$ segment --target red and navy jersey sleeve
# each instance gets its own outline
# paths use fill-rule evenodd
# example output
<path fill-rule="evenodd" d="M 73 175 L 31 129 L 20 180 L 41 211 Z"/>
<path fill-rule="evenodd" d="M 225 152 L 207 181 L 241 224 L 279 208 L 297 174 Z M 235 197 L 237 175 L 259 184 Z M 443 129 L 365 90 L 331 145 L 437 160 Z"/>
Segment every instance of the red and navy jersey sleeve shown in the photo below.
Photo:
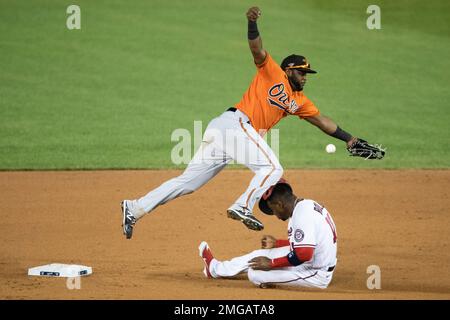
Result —
<path fill-rule="evenodd" d="M 307 212 L 305 213 L 300 213 L 294 216 L 292 222 L 291 226 L 292 228 L 290 236 L 291 249 L 306 247 L 311 248 L 315 248 L 317 244 L 316 237 L 315 222 L 312 216 Z"/>

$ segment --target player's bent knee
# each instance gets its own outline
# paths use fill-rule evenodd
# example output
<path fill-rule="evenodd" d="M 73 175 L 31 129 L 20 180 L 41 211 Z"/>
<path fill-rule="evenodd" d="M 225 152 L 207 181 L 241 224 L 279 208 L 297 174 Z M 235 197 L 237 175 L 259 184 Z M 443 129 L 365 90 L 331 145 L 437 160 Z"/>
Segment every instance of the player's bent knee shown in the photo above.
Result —
<path fill-rule="evenodd" d="M 274 167 L 272 167 L 269 173 L 269 176 L 267 180 L 267 184 L 269 185 L 273 185 L 277 183 L 282 177 L 284 172 L 283 168 L 281 166 L 273 168 Z"/>
<path fill-rule="evenodd" d="M 284 171 L 284 170 L 281 165 L 277 167 L 276 166 L 273 174 L 277 177 L 276 178 L 277 181 L 281 179 L 279 178 L 282 178 Z"/>
<path fill-rule="evenodd" d="M 261 276 L 262 271 L 254 270 L 250 268 L 249 268 L 247 273 L 249 281 L 258 286 L 262 283 L 262 279 Z"/>

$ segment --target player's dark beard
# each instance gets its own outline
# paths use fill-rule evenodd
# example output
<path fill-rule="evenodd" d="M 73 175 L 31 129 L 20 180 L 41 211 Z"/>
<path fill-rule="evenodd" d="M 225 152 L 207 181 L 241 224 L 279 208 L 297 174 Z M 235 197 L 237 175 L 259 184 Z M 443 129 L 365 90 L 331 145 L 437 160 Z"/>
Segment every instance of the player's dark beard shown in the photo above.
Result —
<path fill-rule="evenodd" d="M 288 79 L 293 90 L 296 91 L 300 91 L 304 88 L 303 87 L 299 81 L 292 77 L 288 77 Z"/>

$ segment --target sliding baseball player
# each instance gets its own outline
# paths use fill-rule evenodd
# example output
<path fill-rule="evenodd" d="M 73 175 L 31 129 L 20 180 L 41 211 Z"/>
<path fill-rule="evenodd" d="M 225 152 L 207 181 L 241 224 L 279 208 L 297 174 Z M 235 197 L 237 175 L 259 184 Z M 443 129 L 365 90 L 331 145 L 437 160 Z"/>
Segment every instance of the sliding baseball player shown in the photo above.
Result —
<path fill-rule="evenodd" d="M 268 190 L 260 201 L 259 206 L 264 213 L 275 216 L 284 221 L 289 219 L 288 226 L 288 239 L 277 240 L 271 236 L 263 236 L 262 241 L 262 249 L 227 261 L 220 261 L 215 259 L 207 243 L 203 241 L 199 247 L 199 252 L 205 266 L 204 271 L 205 277 L 212 278 L 232 277 L 243 272 L 247 272 L 249 280 L 253 283 L 263 288 L 274 285 L 326 288 L 331 281 L 336 264 L 337 244 L 337 237 L 336 228 L 330 213 L 323 206 L 312 200 L 298 198 L 293 194 L 292 189 L 286 181 L 282 180 Z"/>

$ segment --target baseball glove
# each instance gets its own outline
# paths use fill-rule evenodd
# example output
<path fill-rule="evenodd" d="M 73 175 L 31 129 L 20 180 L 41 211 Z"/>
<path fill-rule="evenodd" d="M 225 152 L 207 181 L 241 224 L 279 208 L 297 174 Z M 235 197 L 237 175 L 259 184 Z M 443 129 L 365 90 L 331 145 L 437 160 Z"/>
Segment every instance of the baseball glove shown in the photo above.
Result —
<path fill-rule="evenodd" d="M 366 159 L 377 159 L 379 160 L 383 158 L 385 154 L 386 149 L 381 147 L 381 145 L 376 145 L 370 144 L 366 141 L 362 139 L 358 138 L 357 139 L 351 146 L 347 147 L 348 152 L 349 150 L 350 156 L 355 156 L 362 157 Z"/>

